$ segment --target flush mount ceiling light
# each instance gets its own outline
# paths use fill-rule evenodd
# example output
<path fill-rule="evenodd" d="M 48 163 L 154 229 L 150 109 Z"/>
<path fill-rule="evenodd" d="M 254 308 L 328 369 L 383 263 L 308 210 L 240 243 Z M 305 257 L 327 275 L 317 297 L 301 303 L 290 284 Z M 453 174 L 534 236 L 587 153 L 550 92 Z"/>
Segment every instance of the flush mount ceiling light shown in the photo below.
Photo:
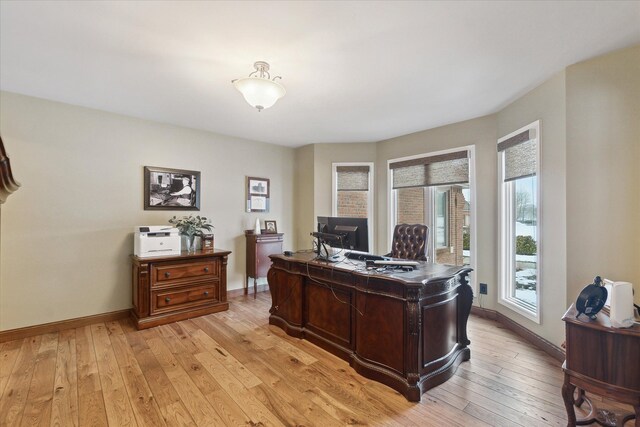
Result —
<path fill-rule="evenodd" d="M 231 80 L 234 85 L 242 94 L 247 102 L 252 106 L 256 108 L 259 112 L 274 105 L 278 99 L 282 98 L 286 92 L 283 86 L 274 80 L 282 78 L 276 75 L 272 80 L 268 71 L 270 67 L 268 63 L 263 61 L 258 61 L 254 63 L 255 71 L 251 73 L 248 77 L 239 79 Z"/>

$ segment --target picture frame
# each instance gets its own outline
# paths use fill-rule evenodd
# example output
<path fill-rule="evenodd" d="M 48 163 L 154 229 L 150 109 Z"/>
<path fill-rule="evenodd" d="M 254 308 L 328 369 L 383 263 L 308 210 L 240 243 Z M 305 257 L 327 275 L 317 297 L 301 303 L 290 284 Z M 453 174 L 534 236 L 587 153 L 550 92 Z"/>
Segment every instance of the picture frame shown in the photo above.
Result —
<path fill-rule="evenodd" d="M 270 179 L 266 178 L 252 177 L 247 177 L 247 212 L 269 212 L 270 198 Z"/>
<path fill-rule="evenodd" d="M 276 234 L 277 232 L 277 225 L 275 220 L 265 220 L 265 234 Z"/>
<path fill-rule="evenodd" d="M 201 175 L 199 171 L 177 169 L 147 166 L 144 166 L 144 210 L 177 210 L 200 211 L 200 189 Z"/>
<path fill-rule="evenodd" d="M 214 252 L 214 234 L 210 233 L 207 233 L 202 236 L 202 251 L 205 252 Z"/>

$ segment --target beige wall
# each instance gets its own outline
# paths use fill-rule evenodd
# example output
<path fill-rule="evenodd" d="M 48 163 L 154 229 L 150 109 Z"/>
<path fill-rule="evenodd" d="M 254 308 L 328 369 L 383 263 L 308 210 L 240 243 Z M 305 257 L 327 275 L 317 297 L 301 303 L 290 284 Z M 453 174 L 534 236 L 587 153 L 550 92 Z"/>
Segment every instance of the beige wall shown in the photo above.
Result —
<path fill-rule="evenodd" d="M 295 150 L 295 159 L 296 163 L 295 168 L 295 211 L 294 209 L 295 220 L 296 250 L 312 248 L 309 233 L 315 230 L 316 224 L 314 208 L 315 204 L 314 177 L 314 145 L 306 145 Z"/>
<path fill-rule="evenodd" d="M 202 172 L 201 214 L 212 217 L 215 226 L 216 247 L 231 250 L 228 268 L 228 289 L 241 288 L 244 279 L 245 253 L 243 230 L 251 227 L 256 218 L 277 220 L 279 229 L 285 233 L 285 249 L 293 247 L 293 149 L 201 132 L 3 92 L 0 96 L 0 132 L 10 157 L 15 177 L 23 185 L 2 207 L 0 245 L 2 249 L 0 287 L 0 329 L 4 330 L 126 309 L 131 306 L 131 274 L 129 255 L 133 249 L 132 229 L 137 225 L 166 224 L 169 216 L 180 212 L 143 211 L 143 165 L 197 170 Z M 245 213 L 245 176 L 268 177 L 271 181 L 271 213 L 258 215 Z"/>
<path fill-rule="evenodd" d="M 566 161 L 567 179 L 567 300 L 572 303 L 586 283 L 590 283 L 596 274 L 615 280 L 632 282 L 635 286 L 635 302 L 640 305 L 640 45 L 571 66 L 567 70 L 567 157 Z"/>
<path fill-rule="evenodd" d="M 541 288 L 540 303 L 541 323 L 537 324 L 518 314 L 503 305 L 497 304 L 496 309 L 503 314 L 523 325 L 528 329 L 559 346 L 564 339 L 564 327 L 561 318 L 566 310 L 566 260 L 567 250 L 566 221 L 566 184 L 565 161 L 566 155 L 565 132 L 566 127 L 565 110 L 565 73 L 564 70 L 508 106 L 497 114 L 498 137 L 502 137 L 540 119 L 540 149 L 541 153 L 539 182 L 541 187 L 540 250 L 539 281 Z"/>

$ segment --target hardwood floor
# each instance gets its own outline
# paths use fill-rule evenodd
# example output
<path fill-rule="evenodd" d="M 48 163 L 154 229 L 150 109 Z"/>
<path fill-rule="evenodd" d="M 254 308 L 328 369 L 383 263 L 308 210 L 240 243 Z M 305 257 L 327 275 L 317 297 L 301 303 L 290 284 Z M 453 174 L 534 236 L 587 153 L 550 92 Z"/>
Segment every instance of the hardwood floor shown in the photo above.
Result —
<path fill-rule="evenodd" d="M 109 322 L 3 343 L 0 347 L 0 425 L 110 426 L 169 426 L 178 425 L 201 426 L 243 425 L 254 426 L 289 425 L 322 426 L 367 425 L 404 426 L 565 426 L 566 417 L 560 391 L 562 375 L 559 363 L 492 321 L 472 316 L 470 320 L 471 360 L 462 364 L 450 380 L 424 394 L 420 403 L 411 403 L 390 388 L 356 374 L 346 363 L 308 342 L 289 337 L 279 329 L 268 325 L 269 293 L 260 293 L 255 301 L 252 296 L 232 298 L 229 311 L 136 332 L 128 320 Z M 595 398 L 598 404 L 616 408 L 628 408 Z"/>

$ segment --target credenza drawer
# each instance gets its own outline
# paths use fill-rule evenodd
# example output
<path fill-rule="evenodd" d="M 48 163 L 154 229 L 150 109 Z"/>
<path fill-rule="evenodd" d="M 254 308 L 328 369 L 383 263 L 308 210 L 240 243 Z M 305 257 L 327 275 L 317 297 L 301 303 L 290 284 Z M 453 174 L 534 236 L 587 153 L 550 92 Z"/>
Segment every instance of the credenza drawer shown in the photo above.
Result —
<path fill-rule="evenodd" d="M 151 277 L 152 285 L 162 285 L 180 281 L 184 279 L 214 279 L 219 278 L 219 263 L 215 259 L 203 261 L 179 264 L 175 263 L 160 264 L 156 264 L 151 267 Z"/>
<path fill-rule="evenodd" d="M 152 291 L 151 312 L 153 314 L 175 310 L 180 310 L 186 308 L 218 302 L 219 296 L 219 282 L 210 282 L 203 285 L 156 291 Z"/>
<path fill-rule="evenodd" d="M 227 310 L 229 306 L 227 299 L 226 281 L 227 276 L 226 271 L 228 256 L 232 252 L 215 249 L 211 252 L 199 251 L 177 255 L 142 258 L 132 255 L 133 291 L 133 307 L 131 312 L 133 321 L 139 330 L 195 317 Z"/>

